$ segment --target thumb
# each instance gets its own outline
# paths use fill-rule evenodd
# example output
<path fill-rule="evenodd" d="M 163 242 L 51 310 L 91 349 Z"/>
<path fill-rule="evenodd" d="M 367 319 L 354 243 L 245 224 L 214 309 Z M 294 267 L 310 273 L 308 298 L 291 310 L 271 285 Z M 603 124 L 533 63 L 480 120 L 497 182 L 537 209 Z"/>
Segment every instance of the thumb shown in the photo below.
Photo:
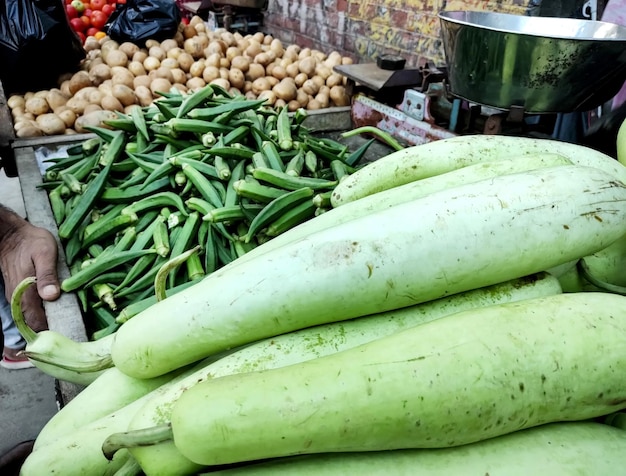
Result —
<path fill-rule="evenodd" d="M 46 301 L 52 301 L 58 298 L 60 294 L 60 286 L 56 269 L 56 267 L 49 265 L 49 259 L 47 259 L 45 264 L 34 262 L 37 281 L 37 288 L 39 296 Z"/>

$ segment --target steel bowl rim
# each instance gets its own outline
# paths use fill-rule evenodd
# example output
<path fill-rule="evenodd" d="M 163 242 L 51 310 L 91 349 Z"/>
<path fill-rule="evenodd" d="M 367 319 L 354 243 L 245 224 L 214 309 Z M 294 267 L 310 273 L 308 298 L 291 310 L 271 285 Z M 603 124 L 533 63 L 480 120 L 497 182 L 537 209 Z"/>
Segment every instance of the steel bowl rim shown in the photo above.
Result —
<path fill-rule="evenodd" d="M 453 10 L 439 12 L 437 16 L 442 21 L 452 23 L 469 27 L 482 29 L 495 32 L 513 34 L 523 36 L 530 36 L 540 38 L 549 38 L 573 41 L 593 41 L 626 42 L 626 27 L 612 23 L 595 20 L 584 20 L 571 18 L 551 17 L 542 17 L 536 16 L 523 18 L 532 18 L 538 21 L 548 21 L 558 19 L 559 21 L 572 22 L 592 22 L 599 26 L 616 27 L 624 33 L 624 37 L 602 37 L 598 38 L 590 37 L 575 37 L 566 35 L 552 34 L 541 34 L 533 32 L 526 32 L 510 29 L 483 25 L 455 18 L 448 16 L 449 14 L 462 13 L 476 14 L 485 16 L 514 17 L 519 17 L 520 15 L 498 12 L 491 12 L 476 10 Z"/>

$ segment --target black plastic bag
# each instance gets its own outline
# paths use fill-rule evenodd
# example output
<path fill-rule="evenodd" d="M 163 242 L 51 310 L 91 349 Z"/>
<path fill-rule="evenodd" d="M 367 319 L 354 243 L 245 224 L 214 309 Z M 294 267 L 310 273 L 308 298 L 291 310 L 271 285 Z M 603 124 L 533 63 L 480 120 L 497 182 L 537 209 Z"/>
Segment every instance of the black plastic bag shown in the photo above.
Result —
<path fill-rule="evenodd" d="M 0 79 L 6 94 L 47 89 L 55 87 L 59 76 L 64 73 L 75 71 L 79 64 L 86 54 L 81 42 L 70 26 L 62 0 L 5 0 L 0 3 Z"/>
<path fill-rule="evenodd" d="M 109 36 L 114 40 L 120 42 L 128 41 L 143 47 L 146 39 L 153 39 L 160 41 L 173 37 L 176 33 L 181 19 L 179 10 L 174 0 L 127 0 L 127 4 L 117 6 L 105 27 Z"/>

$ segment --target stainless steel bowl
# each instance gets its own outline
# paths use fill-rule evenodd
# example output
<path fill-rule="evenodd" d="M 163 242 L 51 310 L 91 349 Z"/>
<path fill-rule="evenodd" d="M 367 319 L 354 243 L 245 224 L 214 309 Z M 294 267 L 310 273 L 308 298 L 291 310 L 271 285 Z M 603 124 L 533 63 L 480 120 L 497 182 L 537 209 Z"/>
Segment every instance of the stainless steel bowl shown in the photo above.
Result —
<path fill-rule="evenodd" d="M 606 22 L 558 18 L 534 17 L 498 13 L 469 11 L 448 11 L 439 14 L 451 93 L 468 101 L 505 110 L 517 105 L 529 113 L 553 113 L 591 110 L 607 101 L 616 94 L 626 80 L 626 28 Z"/>

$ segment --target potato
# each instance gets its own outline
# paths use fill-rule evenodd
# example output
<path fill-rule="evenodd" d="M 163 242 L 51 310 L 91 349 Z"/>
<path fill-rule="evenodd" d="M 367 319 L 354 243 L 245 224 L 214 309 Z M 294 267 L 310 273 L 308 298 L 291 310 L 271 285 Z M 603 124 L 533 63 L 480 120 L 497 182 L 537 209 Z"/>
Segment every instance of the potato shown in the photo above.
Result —
<path fill-rule="evenodd" d="M 308 79 L 308 75 L 305 73 L 300 73 L 299 66 L 299 62 L 295 62 L 290 64 L 285 67 L 285 70 L 288 76 L 291 77 L 295 78 L 298 74 L 304 74 Z"/>
<path fill-rule="evenodd" d="M 271 86 L 267 78 L 263 77 L 262 77 L 255 79 L 252 83 L 252 90 L 255 94 L 259 95 L 261 92 L 270 90 Z"/>
<path fill-rule="evenodd" d="M 112 77 L 111 69 L 110 66 L 104 63 L 101 63 L 90 68 L 89 73 L 89 77 L 91 84 L 95 86 L 99 86 L 103 82 L 108 79 Z"/>
<path fill-rule="evenodd" d="M 312 96 L 313 96 L 319 92 L 319 88 L 320 88 L 319 84 L 317 83 L 312 79 L 308 79 L 302 84 L 301 88 L 304 92 Z"/>
<path fill-rule="evenodd" d="M 100 106 L 104 93 L 98 89 L 96 88 L 91 92 L 90 92 L 87 98 L 87 101 L 91 104 L 96 104 Z"/>
<path fill-rule="evenodd" d="M 301 106 L 301 104 L 296 100 L 292 100 L 287 103 L 288 111 L 290 112 L 294 112 L 298 110 Z"/>
<path fill-rule="evenodd" d="M 45 98 L 33 96 L 25 101 L 25 110 L 37 116 L 43 114 L 48 113 L 50 109 L 50 106 Z"/>
<path fill-rule="evenodd" d="M 123 106 L 128 106 L 137 102 L 137 99 L 133 90 L 129 87 L 123 84 L 114 84 L 112 90 L 113 96 L 119 100 Z"/>
<path fill-rule="evenodd" d="M 148 55 L 151 57 L 157 58 L 160 62 L 166 58 L 166 52 L 159 46 L 154 46 L 150 47 L 148 51 Z"/>
<path fill-rule="evenodd" d="M 183 71 L 187 73 L 190 69 L 193 63 L 194 63 L 194 58 L 188 53 L 184 52 L 179 55 L 178 60 L 179 66 Z"/>
<path fill-rule="evenodd" d="M 111 79 L 112 85 L 121 84 L 126 85 L 124 86 L 132 87 L 134 82 L 135 76 L 128 69 L 116 67 L 117 68 L 112 68 L 113 75 Z"/>
<path fill-rule="evenodd" d="M 204 50 L 208 47 L 209 43 L 208 38 L 199 36 L 196 36 L 186 39 L 183 45 L 183 49 L 195 59 L 199 59 L 204 57 Z"/>
<path fill-rule="evenodd" d="M 160 92 L 169 92 L 172 86 L 170 81 L 164 78 L 156 78 L 151 82 L 150 89 L 155 96 Z"/>
<path fill-rule="evenodd" d="M 228 80 L 220 77 L 213 80 L 208 84 L 215 84 L 222 87 L 222 88 L 226 90 L 230 89 L 231 86 Z"/>
<path fill-rule="evenodd" d="M 142 63 L 147 59 L 148 55 L 147 51 L 141 49 L 135 53 L 131 59 L 131 61 L 137 61 Z"/>
<path fill-rule="evenodd" d="M 103 121 L 116 119 L 118 117 L 116 113 L 112 111 L 108 110 L 102 110 L 100 111 L 94 111 L 87 114 L 81 116 L 77 118 L 75 122 L 74 129 L 79 133 L 83 133 L 90 132 L 84 127 L 86 126 L 110 128 Z"/>
<path fill-rule="evenodd" d="M 88 114 L 95 111 L 100 111 L 104 109 L 98 104 L 88 104 L 85 108 L 83 114 Z"/>
<path fill-rule="evenodd" d="M 192 64 L 189 70 L 189 74 L 193 77 L 202 77 L 202 75 L 206 65 L 204 59 L 199 59 Z"/>
<path fill-rule="evenodd" d="M 264 66 L 261 65 L 256 63 L 251 63 L 247 72 L 246 73 L 246 79 L 251 81 L 255 81 L 257 79 L 265 76 L 265 70 Z"/>
<path fill-rule="evenodd" d="M 160 46 L 162 50 L 166 52 L 166 55 L 171 50 L 176 49 L 180 50 L 176 41 L 177 40 L 171 39 L 166 39 L 161 42 Z"/>
<path fill-rule="evenodd" d="M 137 61 L 131 61 L 128 65 L 128 69 L 130 73 L 131 73 L 135 76 L 139 76 L 147 74 L 146 70 L 143 64 L 143 62 Z"/>
<path fill-rule="evenodd" d="M 140 50 L 139 46 L 131 42 L 123 42 L 118 46 L 118 50 L 126 54 L 128 61 L 132 60 L 134 55 Z"/>
<path fill-rule="evenodd" d="M 159 59 L 155 57 L 149 56 L 142 63 L 144 67 L 147 72 L 154 70 L 161 66 L 159 65 L 161 64 Z"/>
<path fill-rule="evenodd" d="M 286 102 L 296 99 L 297 95 L 297 88 L 295 82 L 291 78 L 287 78 L 282 80 L 277 84 L 273 86 L 272 91 L 276 94 L 277 98 L 284 100 Z"/>
<path fill-rule="evenodd" d="M 139 105 L 144 106 L 149 106 L 153 101 L 153 96 L 151 91 L 148 86 L 143 85 L 139 85 L 141 86 L 136 87 L 134 91 L 138 101 Z"/>
<path fill-rule="evenodd" d="M 150 72 L 153 76 L 153 78 L 163 78 L 167 79 L 171 82 L 173 82 L 173 77 L 172 70 L 169 68 L 162 66 L 158 68 L 157 69 Z"/>
<path fill-rule="evenodd" d="M 194 91 L 200 89 L 206 85 L 207 83 L 203 78 L 199 77 L 192 77 L 186 82 L 186 86 L 189 90 Z M 221 79 L 220 77 L 214 79 L 214 80 Z"/>
<path fill-rule="evenodd" d="M 304 73 L 299 73 L 293 78 L 297 87 L 301 87 L 304 83 L 306 81 L 309 79 L 307 75 Z"/>
<path fill-rule="evenodd" d="M 178 62 L 176 59 L 170 58 L 164 58 L 161 62 L 161 68 L 167 68 L 171 70 L 171 69 L 178 68 L 179 66 Z"/>
<path fill-rule="evenodd" d="M 77 117 L 77 116 L 71 109 L 67 108 L 57 113 L 58 117 L 65 123 L 66 127 L 73 127 L 75 121 Z"/>
<path fill-rule="evenodd" d="M 271 62 L 271 59 L 267 52 L 263 52 L 258 54 L 254 57 L 254 63 L 257 63 L 261 65 L 266 66 Z"/>
<path fill-rule="evenodd" d="M 101 102 L 101 106 L 104 110 L 113 111 L 123 111 L 124 106 L 119 100 L 111 94 L 112 95 L 103 95 Z"/>
<path fill-rule="evenodd" d="M 147 75 L 142 75 L 134 78 L 133 83 L 133 89 L 137 89 L 140 86 L 145 86 L 149 88 L 152 81 L 152 79 Z"/>
<path fill-rule="evenodd" d="M 66 128 L 66 124 L 60 117 L 53 113 L 47 113 L 38 116 L 36 120 L 39 127 L 45 135 L 58 135 L 63 134 Z"/>
<path fill-rule="evenodd" d="M 326 85 L 330 88 L 337 85 L 341 85 L 343 82 L 343 77 L 341 74 L 333 72 L 327 79 L 326 77 Z"/>
<path fill-rule="evenodd" d="M 75 94 L 72 99 L 89 102 L 89 97 L 94 91 L 98 90 L 98 88 L 94 86 L 89 86 L 87 87 L 82 89 Z"/>
<path fill-rule="evenodd" d="M 346 106 L 350 105 L 351 101 L 349 96 L 346 92 L 345 87 L 341 85 L 337 85 L 330 88 L 329 95 L 330 99 L 335 106 Z"/>
<path fill-rule="evenodd" d="M 40 128 L 33 125 L 28 125 L 28 126 L 20 128 L 20 129 L 16 131 L 16 135 L 18 138 L 22 138 L 42 136 L 43 132 Z"/>
<path fill-rule="evenodd" d="M 300 72 L 307 74 L 310 78 L 315 72 L 315 70 L 317 63 L 317 58 L 310 56 L 303 58 L 299 60 L 298 64 L 298 68 Z"/>
<path fill-rule="evenodd" d="M 13 94 L 7 99 L 7 103 L 10 108 L 23 107 L 25 107 L 25 100 L 23 95 L 17 94 Z"/>
<path fill-rule="evenodd" d="M 125 67 L 128 63 L 129 59 L 126 54 L 122 51 L 118 50 L 110 50 L 105 59 L 106 64 L 112 67 L 117 66 L 123 66 Z"/>
<path fill-rule="evenodd" d="M 240 70 L 236 68 L 231 68 L 228 73 L 228 79 L 232 87 L 233 87 L 239 90 L 243 88 L 245 82 L 245 78 L 244 73 Z"/>
<path fill-rule="evenodd" d="M 91 86 L 91 80 L 88 72 L 84 71 L 78 71 L 73 75 L 69 81 L 69 95 L 73 96 L 81 89 L 88 86 Z"/>
<path fill-rule="evenodd" d="M 219 69 L 215 66 L 211 65 L 212 66 L 206 66 L 204 69 L 202 76 L 203 80 L 208 83 L 209 82 L 220 77 L 221 77 Z"/>
<path fill-rule="evenodd" d="M 185 72 L 181 69 L 179 68 L 175 68 L 171 70 L 173 80 L 172 81 L 173 83 L 184 84 L 187 80 L 187 76 Z"/>
<path fill-rule="evenodd" d="M 98 40 L 94 37 L 87 37 L 84 43 L 83 47 L 87 53 L 88 52 L 93 51 L 100 50 L 100 44 Z"/>
<path fill-rule="evenodd" d="M 244 56 L 240 55 L 235 57 L 231 59 L 231 67 L 240 70 L 244 73 L 248 71 L 250 64 L 250 59 Z"/>
<path fill-rule="evenodd" d="M 184 52 L 184 51 L 181 47 L 176 47 L 165 51 L 167 52 L 167 58 L 178 60 L 180 54 Z"/>
<path fill-rule="evenodd" d="M 76 97 L 72 97 L 66 102 L 66 106 L 77 115 L 83 114 L 85 107 L 89 104 L 87 100 Z"/>
<path fill-rule="evenodd" d="M 48 103 L 51 109 L 55 112 L 67 103 L 68 97 L 61 93 L 61 92 L 58 88 L 54 88 L 49 90 L 46 96 L 46 100 Z"/>
<path fill-rule="evenodd" d="M 258 94 L 257 99 L 265 99 L 266 101 L 266 105 L 270 106 L 274 105 L 277 99 L 276 94 L 271 90 L 264 90 Z"/>
<path fill-rule="evenodd" d="M 307 104 L 306 109 L 311 110 L 318 110 L 322 108 L 322 107 L 319 101 L 315 99 L 310 99 Z"/>

